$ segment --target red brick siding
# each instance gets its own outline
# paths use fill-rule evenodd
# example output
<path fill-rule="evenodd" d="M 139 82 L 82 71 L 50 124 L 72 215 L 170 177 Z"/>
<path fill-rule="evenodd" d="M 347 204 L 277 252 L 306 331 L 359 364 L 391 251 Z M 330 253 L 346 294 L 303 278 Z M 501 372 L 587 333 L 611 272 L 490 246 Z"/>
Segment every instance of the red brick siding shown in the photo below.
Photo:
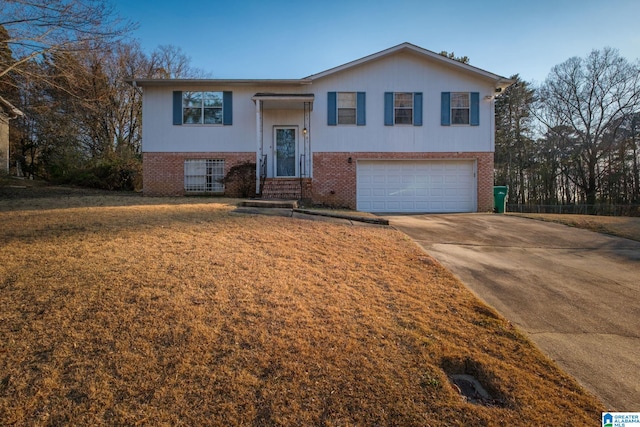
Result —
<path fill-rule="evenodd" d="M 465 159 L 477 161 L 478 179 L 477 198 L 479 212 L 491 211 L 493 207 L 493 153 L 367 153 L 325 153 L 313 153 L 314 178 L 310 181 L 304 180 L 302 197 L 328 206 L 356 208 L 356 168 L 357 160 L 388 159 L 408 160 L 423 159 Z M 149 196 L 184 196 L 184 159 L 225 159 L 225 174 L 235 165 L 248 161 L 255 162 L 255 153 L 143 153 L 143 194 Z M 224 194 L 233 197 L 238 196 L 232 188 L 227 188 Z M 352 162 L 347 162 L 350 157 Z"/>
<path fill-rule="evenodd" d="M 446 153 L 382 153 L 378 152 L 366 153 L 338 153 L 321 152 L 313 154 L 313 164 L 312 199 L 315 203 L 320 203 L 330 206 L 356 208 L 356 164 L 358 159 L 365 160 L 386 159 L 390 160 L 445 159 L 453 160 L 457 159 L 476 160 L 478 173 L 477 182 L 477 190 L 478 212 L 492 211 L 493 207 L 493 153 L 482 152 Z"/>
<path fill-rule="evenodd" d="M 308 201 L 313 201 L 312 183 L 312 179 L 310 178 L 302 178 L 301 181 L 301 195 L 303 200 Z"/>
<path fill-rule="evenodd" d="M 178 196 L 185 195 L 184 186 L 184 161 L 187 159 L 225 159 L 225 174 L 228 173 L 230 168 L 236 165 L 247 161 L 255 163 L 256 157 L 255 153 L 148 153 L 143 153 L 143 194 L 146 196 Z M 233 188 L 225 188 L 225 195 L 232 197 L 238 196 L 235 192 Z"/>

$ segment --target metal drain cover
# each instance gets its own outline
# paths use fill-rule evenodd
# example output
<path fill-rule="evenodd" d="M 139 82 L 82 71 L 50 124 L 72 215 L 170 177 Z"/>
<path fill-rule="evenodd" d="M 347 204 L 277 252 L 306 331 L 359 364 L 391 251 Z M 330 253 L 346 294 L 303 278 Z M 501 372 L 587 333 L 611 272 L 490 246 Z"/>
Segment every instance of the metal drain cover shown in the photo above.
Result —
<path fill-rule="evenodd" d="M 477 379 L 471 375 L 465 374 L 455 374 L 450 376 L 451 381 L 460 394 L 468 401 L 472 403 L 484 404 L 493 400 L 492 398 Z"/>

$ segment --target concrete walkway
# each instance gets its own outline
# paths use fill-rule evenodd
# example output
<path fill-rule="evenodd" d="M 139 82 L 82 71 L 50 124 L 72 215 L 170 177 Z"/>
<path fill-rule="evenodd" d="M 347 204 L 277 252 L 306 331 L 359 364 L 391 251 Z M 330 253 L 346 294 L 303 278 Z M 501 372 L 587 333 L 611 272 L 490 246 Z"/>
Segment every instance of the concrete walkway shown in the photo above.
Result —
<path fill-rule="evenodd" d="M 298 208 L 298 202 L 294 200 L 259 200 L 249 200 L 240 202 L 234 213 L 247 214 L 256 214 L 276 216 L 284 216 L 302 219 L 349 224 L 353 225 L 355 224 L 362 225 L 364 224 L 389 226 L 389 220 L 369 214 L 364 214 L 357 212 L 338 211 L 327 209 L 308 209 Z"/>
<path fill-rule="evenodd" d="M 546 353 L 585 387 L 599 397 L 609 411 L 640 411 L 640 242 L 609 236 L 556 224 L 505 215 L 483 214 L 458 214 L 454 215 L 407 215 L 385 216 L 393 226 L 404 232 L 421 245 L 425 250 L 459 277 L 472 291 L 524 331 Z"/>

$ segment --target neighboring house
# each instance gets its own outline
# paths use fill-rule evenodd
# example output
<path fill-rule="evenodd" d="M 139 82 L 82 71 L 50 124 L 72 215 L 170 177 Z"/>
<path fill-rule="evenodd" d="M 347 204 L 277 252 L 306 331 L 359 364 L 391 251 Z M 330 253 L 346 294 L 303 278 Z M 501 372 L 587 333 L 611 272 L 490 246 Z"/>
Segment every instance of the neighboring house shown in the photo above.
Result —
<path fill-rule="evenodd" d="M 23 113 L 3 98 L 0 96 L 0 172 L 9 173 L 9 146 L 10 148 L 9 139 L 9 120 L 23 115 Z"/>
<path fill-rule="evenodd" d="M 209 79 L 133 80 L 132 85 L 143 88 L 143 190 L 145 195 L 181 195 L 226 192 L 220 179 L 235 165 L 245 162 L 256 162 L 256 193 L 266 197 L 302 197 L 319 204 L 347 207 L 369 212 L 464 212 L 489 211 L 493 209 L 494 96 L 511 84 L 511 80 L 407 43 L 389 49 L 302 79 L 270 80 Z"/>

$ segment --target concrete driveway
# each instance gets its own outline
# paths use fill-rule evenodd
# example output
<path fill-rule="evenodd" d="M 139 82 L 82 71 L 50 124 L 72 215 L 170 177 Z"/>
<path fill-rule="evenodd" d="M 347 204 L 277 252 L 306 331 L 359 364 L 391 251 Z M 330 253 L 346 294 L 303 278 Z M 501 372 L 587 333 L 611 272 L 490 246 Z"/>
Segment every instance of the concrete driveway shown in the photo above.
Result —
<path fill-rule="evenodd" d="M 452 214 L 448 215 L 407 215 L 385 216 L 393 226 L 410 236 L 430 254 L 455 274 L 476 294 L 522 330 L 547 354 L 586 388 L 598 396 L 610 411 L 640 411 L 640 243 L 556 224 L 504 215 L 486 214 Z"/>

